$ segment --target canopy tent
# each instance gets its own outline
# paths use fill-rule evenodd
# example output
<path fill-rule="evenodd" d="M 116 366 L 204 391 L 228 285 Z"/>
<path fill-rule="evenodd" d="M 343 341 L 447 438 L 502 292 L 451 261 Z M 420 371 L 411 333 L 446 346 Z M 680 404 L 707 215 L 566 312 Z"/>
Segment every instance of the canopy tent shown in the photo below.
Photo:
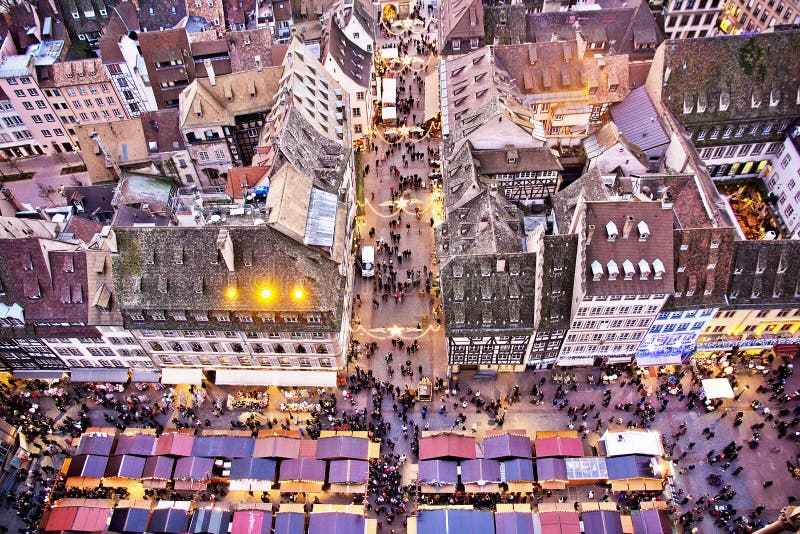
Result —
<path fill-rule="evenodd" d="M 114 437 L 115 436 L 103 433 L 93 433 L 89 434 L 84 434 L 81 436 L 76 455 L 82 455 L 86 454 L 91 455 L 107 456 L 110 454 L 114 441 Z"/>
<path fill-rule="evenodd" d="M 394 59 L 398 58 L 398 49 L 395 47 L 389 47 L 385 48 L 381 48 L 377 51 L 382 59 Z"/>
<path fill-rule="evenodd" d="M 608 458 L 606 460 L 609 480 L 615 480 L 635 478 L 656 478 L 653 467 L 655 458 L 650 456 L 638 455 L 627 455 Z"/>
<path fill-rule="evenodd" d="M 541 512 L 534 515 L 534 526 L 535 532 L 543 534 L 581 534 L 579 517 L 577 512 Z"/>
<path fill-rule="evenodd" d="M 476 443 L 474 437 L 455 434 L 450 434 L 446 433 L 421 438 L 419 444 L 419 459 L 423 460 L 443 458 L 474 459 L 477 457 L 476 452 Z"/>
<path fill-rule="evenodd" d="M 68 506 L 64 507 L 54 507 L 51 511 L 44 532 L 75 531 L 89 533 L 106 531 L 109 517 L 112 511 L 110 508 L 90 507 L 84 506 Z"/>
<path fill-rule="evenodd" d="M 329 512 L 312 512 L 309 517 L 308 534 L 360 534 L 365 532 L 366 524 L 366 519 L 363 515 L 359 514 L 343 512 Z"/>
<path fill-rule="evenodd" d="M 12 372 L 13 378 L 22 380 L 35 379 L 41 379 L 51 381 L 62 379 L 66 370 L 28 369 L 30 370 L 17 369 Z"/>
<path fill-rule="evenodd" d="M 67 477 L 82 477 L 99 479 L 103 477 L 109 458 L 104 456 L 85 454 L 75 456 L 71 459 L 69 467 L 67 471 Z"/>
<path fill-rule="evenodd" d="M 668 512 L 664 510 L 635 510 L 631 512 L 634 534 L 669 534 L 673 532 L 672 522 L 669 517 Z"/>
<path fill-rule="evenodd" d="M 269 491 L 274 483 L 277 465 L 277 461 L 273 459 L 259 458 L 233 458 L 231 465 L 229 479 L 229 486 L 231 490 L 257 491 Z"/>
<path fill-rule="evenodd" d="M 174 467 L 175 459 L 167 456 L 149 456 L 146 460 L 142 476 L 142 483 L 145 488 L 162 489 L 166 487 L 168 480 L 172 478 L 172 474 Z"/>
<path fill-rule="evenodd" d="M 381 109 L 381 117 L 382 121 L 390 122 L 397 120 L 397 108 L 394 106 L 386 106 Z"/>
<path fill-rule="evenodd" d="M 280 474 L 279 479 L 281 482 L 286 481 L 299 481 L 318 482 L 323 483 L 325 480 L 326 463 L 322 460 L 308 459 L 295 459 L 283 460 L 280 465 Z"/>
<path fill-rule="evenodd" d="M 500 474 L 501 470 L 499 461 L 488 459 L 476 459 L 474 460 L 468 460 L 461 462 L 461 481 L 464 483 L 476 483 L 495 482 L 499 483 L 501 480 Z"/>
<path fill-rule="evenodd" d="M 702 387 L 707 399 L 730 398 L 734 398 L 734 393 L 728 378 L 714 378 L 712 379 L 706 379 L 702 380 Z"/>
<path fill-rule="evenodd" d="M 232 516 L 230 511 L 219 508 L 199 508 L 194 511 L 192 517 L 189 532 L 196 534 L 228 534 Z"/>
<path fill-rule="evenodd" d="M 537 458 L 550 457 L 579 457 L 584 455 L 583 441 L 578 438 L 562 437 L 549 437 L 547 438 L 539 438 L 534 440 L 534 445 L 535 453 Z"/>
<path fill-rule="evenodd" d="M 439 509 L 435 510 L 423 510 L 418 513 L 417 530 L 418 534 L 493 534 L 495 530 L 494 514 L 490 511 L 459 509 Z"/>
<path fill-rule="evenodd" d="M 136 483 L 142 476 L 146 461 L 146 458 L 132 455 L 117 455 L 110 458 L 105 469 L 104 480 L 104 486 L 113 487 L 126 487 Z"/>
<path fill-rule="evenodd" d="M 531 458 L 531 441 L 528 436 L 515 434 L 508 432 L 504 434 L 487 437 L 483 441 L 484 458 L 491 459 L 522 458 Z"/>
<path fill-rule="evenodd" d="M 397 98 L 397 82 L 395 78 L 381 78 L 381 86 L 382 90 L 381 92 L 380 99 L 382 103 L 392 105 L 396 104 Z"/>
<path fill-rule="evenodd" d="M 216 369 L 215 383 L 219 385 L 249 385 L 272 386 L 297 386 L 320 387 L 336 387 L 337 371 L 311 370 L 306 371 L 235 369 Z"/>
<path fill-rule="evenodd" d="M 158 437 L 155 449 L 155 455 L 186 456 L 191 456 L 192 454 L 195 436 L 187 434 L 173 433 L 165 433 Z"/>
<path fill-rule="evenodd" d="M 581 516 L 584 526 L 584 531 L 588 533 L 597 534 L 623 534 L 622 524 L 619 512 L 604 510 L 598 510 L 596 511 L 583 511 Z"/>
<path fill-rule="evenodd" d="M 45 532 L 62 531 L 66 531 L 70 530 L 73 524 L 78 508 L 77 506 L 71 506 L 69 507 L 54 507 L 51 511 L 45 528 Z"/>
<path fill-rule="evenodd" d="M 366 438 L 361 438 L 350 436 L 330 436 L 328 437 L 322 437 L 317 440 L 316 458 L 322 460 L 352 459 L 357 460 L 369 460 L 369 440 Z"/>
<path fill-rule="evenodd" d="M 563 489 L 569 480 L 567 476 L 566 463 L 563 458 L 542 458 L 536 460 L 537 480 L 543 488 L 550 489 Z"/>
<path fill-rule="evenodd" d="M 329 467 L 328 482 L 332 484 L 364 484 L 368 481 L 369 462 L 365 460 L 334 460 L 329 462 Z"/>
<path fill-rule="evenodd" d="M 648 491 L 659 492 L 663 490 L 663 484 L 661 479 L 649 478 L 643 478 L 632 478 L 620 479 L 611 481 L 611 491 L 619 493 L 643 491 Z"/>
<path fill-rule="evenodd" d="M 110 524 L 108 530 L 114 532 L 126 534 L 140 533 L 145 531 L 150 517 L 150 510 L 143 508 L 125 508 L 121 507 L 113 510 Z"/>
<path fill-rule="evenodd" d="M 153 511 L 149 526 L 147 532 L 162 534 L 175 534 L 187 532 L 190 520 L 190 515 L 187 510 L 172 508 L 161 508 Z"/>
<path fill-rule="evenodd" d="M 294 459 L 299 457 L 301 440 L 278 436 L 273 437 L 255 438 L 253 457 L 260 458 L 275 458 Z"/>
<path fill-rule="evenodd" d="M 124 383 L 128 381 L 128 368 L 104 368 L 90 367 L 88 368 L 72 368 L 70 371 L 70 382 L 75 383 Z"/>
<path fill-rule="evenodd" d="M 608 480 L 609 476 L 605 457 L 582 457 L 580 458 L 564 458 L 567 471 L 567 477 L 569 481 L 595 481 Z"/>
<path fill-rule="evenodd" d="M 497 534 L 539 534 L 534 531 L 533 513 L 529 512 L 499 512 L 495 513 L 495 530 Z"/>
<path fill-rule="evenodd" d="M 627 431 L 616 432 L 606 431 L 600 439 L 597 445 L 601 454 L 609 457 L 633 454 L 641 454 L 660 457 L 664 454 L 663 446 L 661 440 L 660 434 L 654 431 L 638 430 L 625 430 Z"/>
<path fill-rule="evenodd" d="M 214 464 L 214 460 L 210 458 L 198 457 L 183 457 L 176 461 L 173 477 L 175 481 L 175 489 L 182 490 L 203 488 L 210 479 Z"/>
<path fill-rule="evenodd" d="M 274 534 L 304 534 L 305 530 L 305 514 L 297 512 L 283 512 L 279 511 L 275 516 L 275 523 Z M 235 531 L 230 534 L 237 534 Z"/>
<path fill-rule="evenodd" d="M 194 440 L 192 451 L 192 455 L 213 458 L 251 458 L 253 454 L 255 440 L 254 438 L 238 436 L 196 436 Z"/>
<path fill-rule="evenodd" d="M 203 375 L 202 369 L 196 368 L 177 368 L 164 367 L 162 370 L 161 383 L 173 385 L 179 384 L 194 385 L 202 385 Z"/>
<path fill-rule="evenodd" d="M 236 511 L 233 515 L 232 525 L 230 534 L 271 534 L 271 522 L 272 518 L 269 512 L 249 510 L 244 510 L 240 511 Z M 276 528 L 275 534 L 279 533 Z"/>
<path fill-rule="evenodd" d="M 440 75 L 439 70 L 435 69 L 425 76 L 424 89 L 424 120 L 428 120 L 432 118 L 441 111 L 440 94 Z"/>
<path fill-rule="evenodd" d="M 458 480 L 458 465 L 456 461 L 440 460 L 423 460 L 419 462 L 418 479 L 421 484 L 436 485 L 442 484 L 453 485 L 457 484 Z"/>
<path fill-rule="evenodd" d="M 155 449 L 157 439 L 155 435 L 149 434 L 123 434 L 118 437 L 114 451 L 115 454 L 120 455 L 130 454 L 144 456 L 149 456 L 153 454 Z"/>

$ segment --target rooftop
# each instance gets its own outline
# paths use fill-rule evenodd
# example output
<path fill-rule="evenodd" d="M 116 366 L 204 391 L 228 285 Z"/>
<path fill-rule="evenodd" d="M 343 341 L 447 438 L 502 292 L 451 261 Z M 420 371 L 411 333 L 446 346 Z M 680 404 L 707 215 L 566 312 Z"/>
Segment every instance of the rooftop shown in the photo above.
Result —
<path fill-rule="evenodd" d="M 3 56 L 0 60 L 0 78 L 12 78 L 31 75 L 31 64 L 34 58 L 30 55 L 26 54 L 22 55 Z"/>

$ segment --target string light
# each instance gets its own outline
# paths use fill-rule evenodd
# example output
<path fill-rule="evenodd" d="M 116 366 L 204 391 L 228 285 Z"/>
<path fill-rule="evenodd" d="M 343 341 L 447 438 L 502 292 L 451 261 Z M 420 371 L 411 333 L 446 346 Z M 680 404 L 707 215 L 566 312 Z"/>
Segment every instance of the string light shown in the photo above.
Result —
<path fill-rule="evenodd" d="M 411 19 L 395 20 L 389 25 L 387 19 L 383 18 L 381 20 L 381 24 L 388 33 L 394 36 L 402 36 L 407 31 L 417 35 L 425 33 L 426 29 L 425 21 L 421 19 Z M 431 18 L 431 23 L 435 24 L 438 21 L 434 18 Z M 394 30 L 397 29 L 400 33 Z"/>
<path fill-rule="evenodd" d="M 374 328 L 367 330 L 360 324 L 351 330 L 360 335 L 365 335 L 370 337 L 379 341 L 401 338 L 405 340 L 414 340 L 422 338 L 431 332 L 439 332 L 443 326 L 436 324 L 437 325 L 430 324 L 425 329 L 421 329 L 414 327 L 403 327 L 395 326 L 387 328 Z"/>

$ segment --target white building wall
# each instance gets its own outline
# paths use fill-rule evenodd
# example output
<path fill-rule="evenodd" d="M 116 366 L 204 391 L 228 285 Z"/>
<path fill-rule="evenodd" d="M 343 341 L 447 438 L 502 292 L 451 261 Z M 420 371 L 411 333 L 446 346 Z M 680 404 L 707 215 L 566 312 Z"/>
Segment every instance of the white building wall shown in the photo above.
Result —
<path fill-rule="evenodd" d="M 363 86 L 358 84 L 342 72 L 335 60 L 331 56 L 327 56 L 325 63 L 325 68 L 350 97 L 352 133 L 353 140 L 361 139 L 368 136 L 371 122 L 372 108 L 372 101 L 368 85 Z M 369 80 L 365 80 L 365 84 L 369 84 Z"/>
<path fill-rule="evenodd" d="M 790 236 L 794 239 L 800 238 L 800 151 L 797 146 L 800 141 L 800 127 L 791 132 L 787 138 L 771 156 L 770 169 L 765 181 L 767 188 L 778 196 L 778 209 L 783 220 L 789 229 Z"/>
<path fill-rule="evenodd" d="M 154 368 L 154 364 L 133 336 L 121 327 L 107 326 L 98 328 L 102 337 L 90 338 L 44 338 L 44 342 L 64 363 L 68 368 L 81 367 Z"/>
<path fill-rule="evenodd" d="M 665 31 L 667 39 L 677 39 L 715 36 L 717 32 L 718 18 L 723 4 L 722 0 L 669 0 L 664 7 Z"/>

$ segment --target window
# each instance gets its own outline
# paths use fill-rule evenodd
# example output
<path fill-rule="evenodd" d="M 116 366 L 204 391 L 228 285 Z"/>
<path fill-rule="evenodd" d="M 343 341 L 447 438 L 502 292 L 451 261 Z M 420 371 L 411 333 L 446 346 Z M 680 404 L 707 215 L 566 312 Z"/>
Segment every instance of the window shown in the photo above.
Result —
<path fill-rule="evenodd" d="M 787 153 L 781 161 L 781 167 L 784 169 L 788 166 L 791 161 L 791 155 Z"/>
<path fill-rule="evenodd" d="M 55 120 L 54 116 L 51 114 L 44 114 L 44 117 L 47 122 L 54 122 Z"/>
<path fill-rule="evenodd" d="M 470 48 L 473 50 L 477 49 L 479 46 L 480 42 L 479 38 L 471 38 L 470 41 Z"/>
<path fill-rule="evenodd" d="M 454 39 L 451 41 L 452 45 L 452 50 L 455 51 L 459 51 L 461 46 L 461 41 L 458 39 Z"/>
<path fill-rule="evenodd" d="M 82 113 L 79 114 L 80 119 L 83 121 L 88 121 L 88 116 L 87 114 L 82 112 Z"/>
<path fill-rule="evenodd" d="M 44 122 L 43 121 L 42 118 L 38 115 L 32 115 L 31 117 L 34 123 L 40 124 Z"/>
<path fill-rule="evenodd" d="M 98 107 L 102 107 L 104 106 L 104 102 L 102 98 L 97 98 L 96 97 L 95 102 Z"/>
<path fill-rule="evenodd" d="M 352 116 L 355 117 L 361 117 L 361 108 L 357 107 L 353 107 L 352 110 Z"/>
<path fill-rule="evenodd" d="M 14 92 L 17 97 L 23 98 L 25 97 L 25 93 L 24 90 L 18 89 L 16 90 L 14 90 Z"/>
<path fill-rule="evenodd" d="M 198 157 L 201 163 L 202 162 L 208 162 L 210 159 L 209 155 L 207 151 L 201 151 L 199 152 L 198 153 Z"/>
<path fill-rule="evenodd" d="M 32 88 L 31 88 L 29 89 L 28 90 L 28 94 L 33 97 L 39 96 L 38 95 L 38 91 L 36 89 Z"/>
<path fill-rule="evenodd" d="M 97 112 L 93 111 L 91 113 L 91 118 L 96 121 L 99 120 L 99 115 Z"/>
<path fill-rule="evenodd" d="M 43 130 L 42 131 L 42 135 L 45 137 L 52 137 L 50 130 L 45 129 Z"/>
<path fill-rule="evenodd" d="M 365 92 L 361 91 L 360 92 L 356 92 L 356 100 L 359 101 L 364 101 L 365 99 Z"/>
<path fill-rule="evenodd" d="M 98 92 L 97 86 L 91 85 L 89 89 L 91 94 L 97 94 Z"/>
<path fill-rule="evenodd" d="M 7 81 L 8 84 L 11 85 L 17 85 L 18 83 L 16 79 L 17 78 L 8 78 Z"/>
<path fill-rule="evenodd" d="M 361 134 L 363 133 L 363 129 L 362 125 L 358 124 L 357 124 L 355 125 L 354 126 L 354 133 L 357 134 Z"/>
<path fill-rule="evenodd" d="M 224 150 L 220 149 L 216 150 L 215 151 L 215 156 L 216 160 L 220 161 L 226 159 L 225 152 Z"/>
<path fill-rule="evenodd" d="M 25 101 L 27 102 L 23 102 L 23 106 L 25 110 L 32 110 L 34 109 L 33 105 L 29 102 Z"/>
<path fill-rule="evenodd" d="M 115 105 L 115 99 L 112 97 L 106 97 L 106 100 L 109 105 Z"/>
<path fill-rule="evenodd" d="M 91 99 L 84 99 L 84 103 L 87 108 L 92 108 L 93 106 Z"/>
<path fill-rule="evenodd" d="M 37 108 L 42 109 L 46 109 L 47 107 L 46 103 L 42 100 L 37 100 L 35 101 Z"/>

